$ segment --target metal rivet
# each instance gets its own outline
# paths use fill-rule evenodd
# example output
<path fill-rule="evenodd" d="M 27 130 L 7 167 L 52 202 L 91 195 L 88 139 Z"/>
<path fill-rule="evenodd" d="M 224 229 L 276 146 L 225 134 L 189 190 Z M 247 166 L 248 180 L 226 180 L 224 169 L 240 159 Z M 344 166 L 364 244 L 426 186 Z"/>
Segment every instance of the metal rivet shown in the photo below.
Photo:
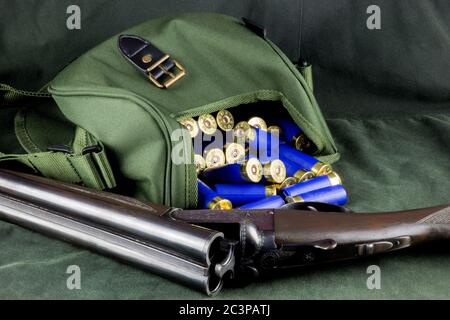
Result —
<path fill-rule="evenodd" d="M 142 58 L 142 61 L 145 63 L 150 63 L 152 60 L 152 56 L 150 54 L 146 54 L 148 55 L 144 55 Z"/>

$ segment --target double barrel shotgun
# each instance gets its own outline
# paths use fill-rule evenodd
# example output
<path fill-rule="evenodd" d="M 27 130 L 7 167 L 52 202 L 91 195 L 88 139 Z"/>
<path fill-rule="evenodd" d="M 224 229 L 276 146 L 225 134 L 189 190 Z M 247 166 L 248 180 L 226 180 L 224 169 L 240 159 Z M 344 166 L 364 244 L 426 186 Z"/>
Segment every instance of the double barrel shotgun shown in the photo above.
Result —
<path fill-rule="evenodd" d="M 31 175 L 4 170 L 0 170 L 0 218 L 19 225 L 122 260 L 149 270 L 165 277 L 198 289 L 209 295 L 219 293 L 224 282 L 246 280 L 277 269 L 303 266 L 367 256 L 391 251 L 434 240 L 450 239 L 450 206 L 445 206 L 397 212 L 377 213 L 353 213 L 342 207 L 320 203 L 293 203 L 276 210 L 184 210 L 140 201 L 106 192 L 100 192 Z"/>

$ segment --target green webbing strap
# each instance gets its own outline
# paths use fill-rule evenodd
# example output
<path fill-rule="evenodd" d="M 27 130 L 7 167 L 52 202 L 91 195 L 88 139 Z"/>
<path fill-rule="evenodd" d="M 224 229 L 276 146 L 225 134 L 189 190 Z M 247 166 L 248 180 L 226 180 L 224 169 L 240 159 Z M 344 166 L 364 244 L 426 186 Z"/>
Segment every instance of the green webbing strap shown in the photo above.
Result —
<path fill-rule="evenodd" d="M 69 152 L 55 151 L 50 151 L 27 154 L 6 154 L 0 153 L 0 162 L 15 160 L 35 170 L 45 177 L 70 183 L 74 183 L 101 190 L 115 187 L 116 183 L 102 144 L 94 139 L 93 136 L 83 129 L 78 127 L 76 130 L 75 138 L 71 149 L 66 150 Z"/>
<path fill-rule="evenodd" d="M 75 132 L 75 136 L 71 147 L 61 146 L 58 148 L 52 148 L 53 151 L 47 151 L 25 154 L 5 154 L 0 152 L 0 162 L 5 161 L 17 161 L 31 168 L 35 171 L 46 177 L 70 183 L 82 184 L 88 187 L 100 190 L 107 188 L 114 188 L 116 184 L 113 173 L 106 156 L 103 145 L 84 129 L 77 127 Z M 23 99 L 29 97 L 34 97 L 48 98 L 52 96 L 47 93 L 43 92 L 30 92 L 15 89 L 7 85 L 0 84 L 0 103 L 3 105 L 14 105 L 19 102 L 23 103 Z"/>

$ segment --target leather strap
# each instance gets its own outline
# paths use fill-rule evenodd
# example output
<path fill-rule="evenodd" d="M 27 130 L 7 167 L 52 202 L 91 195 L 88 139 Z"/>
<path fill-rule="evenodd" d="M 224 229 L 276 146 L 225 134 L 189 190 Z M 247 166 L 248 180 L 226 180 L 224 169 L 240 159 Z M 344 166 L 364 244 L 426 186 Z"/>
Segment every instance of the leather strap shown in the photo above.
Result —
<path fill-rule="evenodd" d="M 253 32 L 260 37 L 264 39 L 268 38 L 267 37 L 267 32 L 264 26 L 262 26 L 251 20 L 247 18 L 243 17 L 242 16 L 242 20 L 245 26 L 248 29 Z"/>
<path fill-rule="evenodd" d="M 161 88 L 166 88 L 184 75 L 184 69 L 174 60 L 170 58 L 168 54 L 164 53 L 148 41 L 140 37 L 133 35 L 119 35 L 118 45 L 121 52 L 126 59 L 130 62 L 141 72 L 147 75 L 154 84 Z M 168 82 L 163 80 L 167 77 L 171 78 Z"/>
<path fill-rule="evenodd" d="M 144 73 L 147 73 L 147 70 L 156 62 L 164 58 L 166 54 L 153 45 L 148 41 L 144 39 L 137 36 L 129 35 L 121 35 L 119 38 L 119 47 L 123 55 L 139 70 Z M 169 70 L 175 66 L 173 59 L 169 59 L 164 61 L 162 65 L 165 69 Z M 159 79 L 164 73 L 161 68 L 157 68 L 151 73 L 155 79 Z M 145 61 L 145 57 L 151 57 L 150 61 L 146 60 Z"/>

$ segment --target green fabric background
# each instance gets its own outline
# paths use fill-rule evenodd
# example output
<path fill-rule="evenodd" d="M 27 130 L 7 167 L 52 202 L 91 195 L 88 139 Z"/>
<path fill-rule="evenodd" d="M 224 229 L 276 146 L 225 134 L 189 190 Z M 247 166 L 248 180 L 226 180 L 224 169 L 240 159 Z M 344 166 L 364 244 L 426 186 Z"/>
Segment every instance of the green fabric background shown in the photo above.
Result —
<path fill-rule="evenodd" d="M 394 210 L 442 204 L 450 201 L 449 157 L 450 131 L 450 25 L 448 19 L 450 4 L 447 0 L 354 1 L 350 0 L 244 1 L 65 1 L 13 1 L 0 0 L 0 81 L 10 83 L 18 87 L 36 89 L 51 79 L 61 68 L 83 52 L 110 36 L 147 19 L 169 13 L 203 10 L 249 17 L 268 27 L 268 34 L 294 61 L 301 55 L 316 65 L 314 71 L 316 96 L 324 112 L 342 157 L 335 169 L 342 174 L 351 197 L 350 207 L 358 211 Z M 0 298 L 170 298 L 205 299 L 203 295 L 153 275 L 86 251 L 6 223 L 0 222 Z M 243 288 L 227 288 L 216 298 L 274 298 L 278 299 L 359 298 L 449 298 L 450 278 L 450 251 L 446 243 L 353 262 L 342 263 L 288 273 L 276 278 L 263 280 Z M 65 27 L 65 7 L 76 2 L 82 7 L 82 31 L 68 31 Z M 382 8 L 382 30 L 370 31 L 366 29 L 366 7 L 375 3 Z M 82 274 L 82 290 L 66 290 L 66 267 L 74 264 L 80 266 Z M 372 264 L 380 265 L 382 275 L 382 290 L 368 290 L 366 268 Z"/>

